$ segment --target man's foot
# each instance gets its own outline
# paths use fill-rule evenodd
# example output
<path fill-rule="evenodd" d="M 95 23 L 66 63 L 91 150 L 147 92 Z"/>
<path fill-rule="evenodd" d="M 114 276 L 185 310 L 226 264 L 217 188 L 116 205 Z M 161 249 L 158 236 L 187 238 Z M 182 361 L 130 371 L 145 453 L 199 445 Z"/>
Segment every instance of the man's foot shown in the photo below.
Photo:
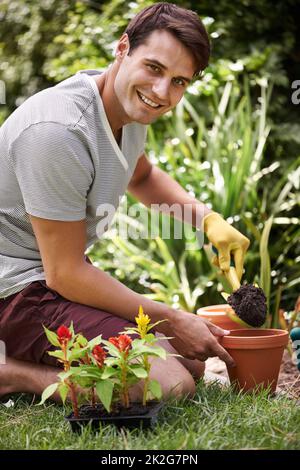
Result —
<path fill-rule="evenodd" d="M 5 396 L 14 393 L 27 393 L 41 395 L 43 391 L 48 385 L 57 381 L 57 374 L 61 370 L 49 366 L 41 365 L 25 361 L 21 361 L 11 358 L 6 358 L 6 364 L 0 364 L 0 400 L 5 398 Z"/>

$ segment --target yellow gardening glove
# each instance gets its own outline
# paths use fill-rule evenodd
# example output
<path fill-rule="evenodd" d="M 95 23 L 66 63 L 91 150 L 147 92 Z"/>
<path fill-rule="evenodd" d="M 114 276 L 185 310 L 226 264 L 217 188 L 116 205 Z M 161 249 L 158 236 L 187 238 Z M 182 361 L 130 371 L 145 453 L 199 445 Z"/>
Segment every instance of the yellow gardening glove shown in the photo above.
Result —
<path fill-rule="evenodd" d="M 224 220 L 217 212 L 211 212 L 204 217 L 202 222 L 203 226 L 203 230 L 206 234 L 209 240 L 218 251 L 218 258 L 217 256 L 213 259 L 213 263 L 223 271 L 228 272 L 230 268 L 230 260 L 233 259 L 234 261 L 236 272 L 239 280 L 241 280 L 245 254 L 249 246 L 250 242 L 247 237 L 246 237 Z"/>

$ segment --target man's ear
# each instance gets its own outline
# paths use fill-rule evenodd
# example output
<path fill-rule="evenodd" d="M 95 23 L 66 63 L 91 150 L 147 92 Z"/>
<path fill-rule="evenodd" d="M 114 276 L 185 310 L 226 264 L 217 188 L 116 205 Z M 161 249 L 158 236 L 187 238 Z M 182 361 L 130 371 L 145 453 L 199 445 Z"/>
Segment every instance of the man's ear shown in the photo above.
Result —
<path fill-rule="evenodd" d="M 119 41 L 116 48 L 116 58 L 124 58 L 127 54 L 129 50 L 130 47 L 129 40 L 127 33 L 124 33 L 119 40 Z"/>

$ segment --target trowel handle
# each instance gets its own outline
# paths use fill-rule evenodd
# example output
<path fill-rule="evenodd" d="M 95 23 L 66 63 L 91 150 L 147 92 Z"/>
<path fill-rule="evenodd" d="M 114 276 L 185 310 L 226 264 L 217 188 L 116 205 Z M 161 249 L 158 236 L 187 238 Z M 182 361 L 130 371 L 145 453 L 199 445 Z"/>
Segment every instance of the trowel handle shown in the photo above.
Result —
<path fill-rule="evenodd" d="M 217 248 L 214 246 L 212 246 L 212 250 L 217 257 L 219 254 Z M 236 267 L 235 266 L 233 259 L 231 258 L 230 262 L 230 266 L 232 267 Z"/>
<path fill-rule="evenodd" d="M 234 291 L 240 288 L 240 282 L 237 275 L 234 262 L 231 258 L 230 263 L 230 268 L 228 272 L 223 272 L 226 278 L 230 284 L 233 290 Z M 215 248 L 217 247 L 212 246 L 212 249 L 214 253 L 218 256 L 218 250 Z"/>

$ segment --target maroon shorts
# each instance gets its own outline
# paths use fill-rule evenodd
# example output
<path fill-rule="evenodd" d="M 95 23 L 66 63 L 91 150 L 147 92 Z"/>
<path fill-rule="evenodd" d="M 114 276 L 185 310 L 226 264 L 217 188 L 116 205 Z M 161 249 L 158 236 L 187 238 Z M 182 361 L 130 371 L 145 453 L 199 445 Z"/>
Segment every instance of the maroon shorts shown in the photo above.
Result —
<path fill-rule="evenodd" d="M 56 349 L 48 342 L 42 325 L 55 332 L 59 326 L 64 325 L 68 326 L 73 322 L 75 333 L 81 333 L 89 340 L 100 334 L 106 339 L 116 335 L 127 327 L 134 326 L 131 322 L 108 312 L 67 300 L 56 292 L 47 286 L 45 281 L 41 280 L 33 282 L 22 291 L 0 300 L 0 340 L 5 342 L 7 356 L 16 359 L 58 366 L 56 359 L 48 355 L 46 351 Z"/>

